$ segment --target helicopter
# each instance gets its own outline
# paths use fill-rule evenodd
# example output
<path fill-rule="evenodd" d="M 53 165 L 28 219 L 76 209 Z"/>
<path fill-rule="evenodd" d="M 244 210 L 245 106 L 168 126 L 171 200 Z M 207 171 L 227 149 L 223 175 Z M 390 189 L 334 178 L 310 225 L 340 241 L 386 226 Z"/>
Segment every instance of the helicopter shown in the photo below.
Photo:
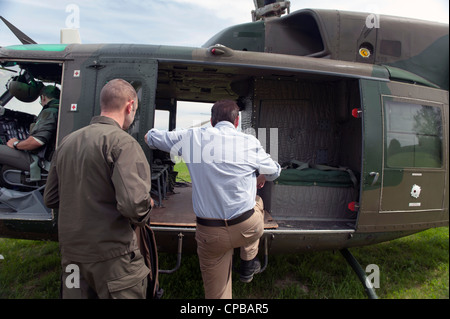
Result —
<path fill-rule="evenodd" d="M 449 33 L 447 24 L 368 13 L 306 8 L 290 13 L 290 1 L 256 0 L 251 22 L 232 26 L 216 34 L 201 47 L 184 47 L 132 44 L 80 44 L 77 39 L 57 44 L 38 44 L 2 17 L 2 19 L 23 44 L 0 47 L 0 62 L 2 70 L 13 73 L 0 100 L 0 137 L 3 145 L 11 137 L 25 136 L 35 116 L 24 112 L 8 110 L 5 106 L 13 97 L 28 103 L 39 96 L 32 90 L 42 83 L 57 84 L 61 89 L 57 144 L 68 134 L 89 124 L 92 117 L 100 113 L 99 97 L 101 88 L 111 79 L 122 78 L 130 82 L 138 93 L 140 107 L 129 133 L 140 143 L 152 169 L 152 191 L 156 204 L 151 214 L 151 224 L 160 251 L 177 251 L 177 265 L 168 274 L 180 267 L 181 253 L 195 251 L 195 215 L 192 208 L 192 190 L 188 184 L 174 184 L 174 159 L 167 153 L 149 149 L 143 137 L 156 124 L 158 111 L 167 112 L 167 129 L 176 130 L 179 102 L 213 103 L 223 99 L 234 99 L 240 107 L 241 129 L 256 136 L 266 150 L 283 168 L 281 176 L 258 191 L 265 204 L 265 228 L 261 243 L 267 267 L 269 253 L 340 250 L 364 284 L 366 279 L 361 268 L 348 249 L 392 240 L 431 228 L 449 226 L 449 172 L 448 145 L 449 101 L 448 65 Z M 32 177 L 30 172 L 2 167 L 3 180 L 11 187 L 0 188 L 0 237 L 57 240 L 58 211 L 45 208 L 42 197 L 47 172 L 43 167 L 38 179 Z M 30 89 L 18 93 L 11 88 L 17 81 Z M 365 286 L 368 296 L 375 297 L 375 291 Z"/>

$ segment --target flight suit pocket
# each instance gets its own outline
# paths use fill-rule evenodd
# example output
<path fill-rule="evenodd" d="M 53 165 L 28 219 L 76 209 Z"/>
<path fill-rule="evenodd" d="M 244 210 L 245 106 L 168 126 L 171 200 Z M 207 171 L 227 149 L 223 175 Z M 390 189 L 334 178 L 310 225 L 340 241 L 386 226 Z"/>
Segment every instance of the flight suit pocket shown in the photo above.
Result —
<path fill-rule="evenodd" d="M 148 267 L 147 268 L 144 263 L 141 267 L 130 273 L 128 273 L 118 278 L 112 279 L 107 282 L 107 286 L 112 298 L 115 299 L 142 299 L 146 297 L 147 283 L 147 276 L 150 271 Z"/>

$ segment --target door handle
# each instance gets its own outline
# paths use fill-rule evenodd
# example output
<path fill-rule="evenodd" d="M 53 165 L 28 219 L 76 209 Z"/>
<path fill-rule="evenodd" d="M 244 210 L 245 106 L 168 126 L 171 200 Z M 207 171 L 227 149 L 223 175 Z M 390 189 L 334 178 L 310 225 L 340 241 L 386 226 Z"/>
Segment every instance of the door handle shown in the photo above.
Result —
<path fill-rule="evenodd" d="M 380 172 L 370 172 L 369 175 L 373 177 L 374 177 L 373 182 L 372 180 L 371 186 L 374 186 L 378 180 L 380 174 L 378 173 Z"/>

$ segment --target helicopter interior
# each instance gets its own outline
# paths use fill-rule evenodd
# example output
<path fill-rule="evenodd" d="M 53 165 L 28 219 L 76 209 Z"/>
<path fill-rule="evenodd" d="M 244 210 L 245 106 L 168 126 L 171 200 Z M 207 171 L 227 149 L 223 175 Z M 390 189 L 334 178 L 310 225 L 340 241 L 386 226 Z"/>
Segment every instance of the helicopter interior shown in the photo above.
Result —
<path fill-rule="evenodd" d="M 362 139 L 361 121 L 352 116 L 352 109 L 360 105 L 358 80 L 331 75 L 304 73 L 294 73 L 282 70 L 258 69 L 247 67 L 202 65 L 160 62 L 158 68 L 155 109 L 168 111 L 168 130 L 177 129 L 177 101 L 202 102 L 212 103 L 221 99 L 236 99 L 241 110 L 241 130 L 255 134 L 269 154 L 283 166 L 282 176 L 276 182 L 269 182 L 258 192 L 265 202 L 266 218 L 266 228 L 297 229 L 355 229 L 357 214 L 355 208 L 359 198 L 359 183 L 361 167 Z M 150 156 L 152 167 L 152 191 L 158 206 L 152 211 L 152 225 L 195 227 L 195 215 L 192 209 L 191 188 L 174 183 L 173 163 L 169 154 L 159 151 L 152 151 Z M 3 114 L 0 118 L 2 143 L 19 134 L 26 134 L 30 123 L 34 120 L 34 115 L 25 111 L 9 110 L 4 107 L 6 99 L 11 104 L 16 98 L 8 96 L 8 89 L 1 97 Z M 57 63 L 25 63 L 21 62 L 12 78 L 25 71 L 36 81 L 59 84 L 61 80 L 62 66 Z M 26 172 L 20 172 L 20 185 L 27 181 Z M 140 137 L 143 132 L 131 132 L 133 136 Z M 2 71 L 3 79 L 7 83 L 6 71 Z M 3 68 L 13 69 L 14 65 L 10 63 Z M 11 208 L 3 207 L 1 212 L 5 213 Z M 39 193 L 41 184 L 34 189 Z M 49 217 L 46 209 L 42 216 Z M 140 125 L 134 125 L 134 130 L 139 129 Z M 28 101 L 25 106 L 33 104 Z"/>
<path fill-rule="evenodd" d="M 265 202 L 266 218 L 265 228 L 296 229 L 354 229 L 356 225 L 361 165 L 362 131 L 361 120 L 352 116 L 352 108 L 360 106 L 359 88 L 356 80 L 316 75 L 270 74 L 266 71 L 244 70 L 225 70 L 209 68 L 207 73 L 199 67 L 178 66 L 165 69 L 160 65 L 158 80 L 156 109 L 169 111 L 169 131 L 176 128 L 177 101 L 197 101 L 213 103 L 221 98 L 236 99 L 241 109 L 241 130 L 255 134 L 267 152 L 283 166 L 282 176 L 276 182 L 269 182 L 258 192 Z M 183 185 L 174 189 L 175 195 L 162 194 L 160 204 L 152 213 L 152 224 L 167 226 L 195 226 L 195 216 L 191 208 L 191 189 Z M 167 167 L 170 174 L 173 167 L 169 155 L 159 151 L 153 151 L 153 160 Z"/>
<path fill-rule="evenodd" d="M 19 62 L 8 62 L 3 64 L 0 70 L 0 83 L 5 86 L 6 90 L 0 97 L 0 145 L 5 145 L 11 138 L 26 139 L 29 134 L 30 125 L 36 120 L 36 116 L 42 108 L 37 100 L 41 89 L 45 83 L 59 85 L 61 81 L 62 67 L 59 63 Z M 30 170 L 24 171 L 8 165 L 1 165 L 0 176 L 1 187 L 0 198 L 0 217 L 10 218 L 12 213 L 14 218 L 33 219 L 51 219 L 51 210 L 44 206 L 42 196 L 47 174 L 44 168 L 39 167 L 37 178 L 30 176 Z"/>

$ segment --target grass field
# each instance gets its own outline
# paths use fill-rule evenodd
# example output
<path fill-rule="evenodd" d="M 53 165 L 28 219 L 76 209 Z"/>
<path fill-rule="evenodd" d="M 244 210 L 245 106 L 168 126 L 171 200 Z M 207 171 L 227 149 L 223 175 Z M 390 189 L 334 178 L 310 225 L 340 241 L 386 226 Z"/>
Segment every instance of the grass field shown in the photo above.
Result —
<path fill-rule="evenodd" d="M 380 299 L 449 299 L 449 227 L 445 227 L 429 230 L 393 241 L 370 246 L 350 249 L 363 268 L 370 264 L 376 264 L 380 271 L 380 288 L 375 290 Z M 339 252 L 326 251 L 299 254 L 270 255 L 267 269 L 262 274 L 256 275 L 250 285 L 239 282 L 237 274 L 233 274 L 233 298 L 272 299 L 363 299 L 367 297 L 361 284 L 355 274 Z M 59 298 L 60 274 L 58 243 L 50 242 L 4 239 L 0 239 L 0 298 L 31 298 L 36 299 Z M 201 276 L 196 255 L 183 255 L 180 269 L 173 274 L 160 274 L 160 285 L 165 290 L 164 299 L 195 299 L 204 297 Z M 174 254 L 160 253 L 159 258 L 161 269 L 172 269 L 176 259 Z M 180 176 L 184 179 L 190 179 L 181 168 Z"/>
<path fill-rule="evenodd" d="M 380 288 L 375 290 L 379 298 L 394 299 L 449 299 L 449 281 L 448 228 L 440 228 L 427 231 L 401 239 L 368 247 L 362 247 L 351 250 L 363 268 L 369 264 L 378 264 L 380 271 Z M 233 298 L 272 299 L 318 299 L 367 298 L 363 288 L 357 277 L 340 253 L 327 251 L 301 254 L 279 255 L 270 256 L 268 267 L 264 273 L 255 276 L 253 281 L 249 284 L 240 283 L 237 275 L 233 274 Z M 182 259 L 182 266 L 185 270 L 169 275 L 160 275 L 161 286 L 166 290 L 166 298 L 203 298 L 203 291 L 197 257 L 191 256 Z M 165 255 L 160 264 L 162 268 L 169 268 L 175 264 L 175 257 Z M 180 282 L 184 282 L 186 289 L 178 289 Z"/>
<path fill-rule="evenodd" d="M 380 288 L 375 290 L 380 299 L 449 299 L 449 228 L 445 227 L 425 231 L 411 236 L 371 246 L 352 249 L 353 254 L 364 268 L 369 264 L 378 264 L 380 271 Z M 254 280 L 249 285 L 239 282 L 237 275 L 233 274 L 233 298 L 272 299 L 358 299 L 367 297 L 355 274 L 339 253 L 329 251 L 300 254 L 270 255 L 268 267 L 264 273 L 255 276 Z M 60 273 L 58 243 L 50 242 L 4 239 L 0 239 L 0 253 L 4 259 L 0 259 L 0 298 L 59 298 Z M 179 270 L 173 274 L 160 274 L 160 286 L 165 290 L 164 299 L 195 299 L 204 297 L 201 276 L 196 255 L 184 255 Z M 160 254 L 160 268 L 171 269 L 175 263 L 175 256 L 171 254 Z"/>

